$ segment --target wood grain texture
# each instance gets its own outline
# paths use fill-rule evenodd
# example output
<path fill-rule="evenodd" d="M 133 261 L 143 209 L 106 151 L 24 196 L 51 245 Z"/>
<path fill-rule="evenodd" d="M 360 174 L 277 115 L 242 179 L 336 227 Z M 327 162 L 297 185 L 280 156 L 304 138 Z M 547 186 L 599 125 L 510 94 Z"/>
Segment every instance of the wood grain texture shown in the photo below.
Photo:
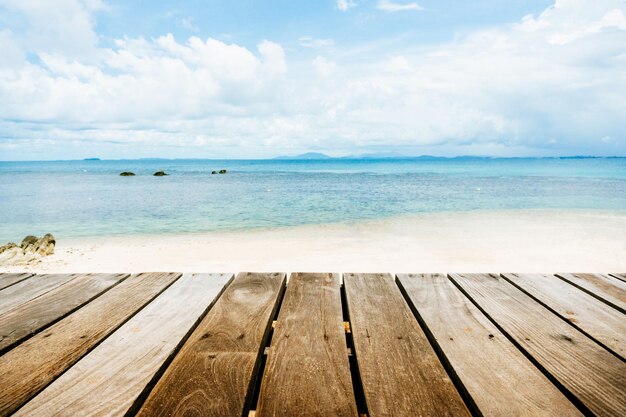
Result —
<path fill-rule="evenodd" d="M 560 416 L 564 417 L 582 415 L 572 403 L 523 355 L 467 297 L 443 274 L 398 274 L 398 283 L 430 334 L 483 416 Z"/>
<path fill-rule="evenodd" d="M 42 295 L 55 288 L 75 278 L 78 274 L 40 274 L 10 286 L 0 291 L 0 315 L 5 313 L 32 299 Z"/>
<path fill-rule="evenodd" d="M 626 315 L 626 283 L 601 274 L 594 274 L 582 273 L 572 274 L 560 273 L 556 275 L 566 281 L 591 294 L 602 301 L 610 305 Z"/>
<path fill-rule="evenodd" d="M 384 416 L 470 416 L 464 403 L 394 281 L 390 274 L 344 274 L 344 281 L 352 334 L 358 367 L 362 382 L 369 415 L 373 417 Z"/>
<path fill-rule="evenodd" d="M 156 385 L 139 411 L 138 416 L 228 416 L 241 417 L 260 363 L 261 348 L 265 342 L 286 281 L 285 273 L 240 273 L 228 287 L 189 338 Z"/>
<path fill-rule="evenodd" d="M 12 350 L 0 357 L 0 416 L 6 416 L 16 411 L 19 407 L 49 384 L 122 324 L 130 317 L 181 276 L 177 273 L 146 273 L 132 276 L 82 308 L 24 342 Z"/>
<path fill-rule="evenodd" d="M 357 416 L 357 409 L 352 385 L 343 323 L 339 275 L 328 273 L 293 273 L 290 278 L 285 296 L 276 324 L 261 385 L 258 407 L 256 413 L 256 417 L 275 416 Z"/>
<path fill-rule="evenodd" d="M 232 274 L 185 274 L 103 342 L 18 411 L 14 416 L 124 416 L 163 364 L 172 354 L 181 341 L 221 292 L 224 287 L 232 278 Z"/>
<path fill-rule="evenodd" d="M 127 274 L 83 274 L 57 287 L 38 297 L 24 303 L 6 313 L 0 317 L 0 352 L 4 352 L 41 329 L 65 316 L 102 293 L 128 276 Z"/>
<path fill-rule="evenodd" d="M 540 366 L 585 407 L 597 416 L 609 416 L 626 415 L 626 364 L 608 351 L 558 317 L 500 276 L 488 274 L 451 274 L 450 276 L 481 309 Z"/>
<path fill-rule="evenodd" d="M 22 281 L 35 275 L 31 273 L 0 273 L 0 290 L 1 290 Z"/>
<path fill-rule="evenodd" d="M 624 282 L 626 282 L 626 273 L 612 273 L 609 275 L 620 280 Z"/>
<path fill-rule="evenodd" d="M 576 287 L 552 275 L 544 274 L 502 274 L 505 278 L 557 313 L 561 317 L 571 323 L 575 327 L 583 331 L 621 357 L 626 357 L 626 318 L 623 314 Z"/>

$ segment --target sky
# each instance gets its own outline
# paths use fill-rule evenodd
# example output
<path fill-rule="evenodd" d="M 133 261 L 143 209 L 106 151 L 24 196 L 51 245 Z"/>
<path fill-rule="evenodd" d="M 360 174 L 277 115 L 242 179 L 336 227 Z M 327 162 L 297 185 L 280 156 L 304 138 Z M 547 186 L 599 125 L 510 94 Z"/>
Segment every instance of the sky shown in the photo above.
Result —
<path fill-rule="evenodd" d="M 562 156 L 569 155 L 626 156 L 626 0 L 477 0 L 469 2 L 446 0 L 263 0 L 219 1 L 209 0 L 0 0 L 0 160 L 33 160 L 99 158 L 262 158 L 319 151 L 335 156 L 375 153 L 414 155 Z"/>

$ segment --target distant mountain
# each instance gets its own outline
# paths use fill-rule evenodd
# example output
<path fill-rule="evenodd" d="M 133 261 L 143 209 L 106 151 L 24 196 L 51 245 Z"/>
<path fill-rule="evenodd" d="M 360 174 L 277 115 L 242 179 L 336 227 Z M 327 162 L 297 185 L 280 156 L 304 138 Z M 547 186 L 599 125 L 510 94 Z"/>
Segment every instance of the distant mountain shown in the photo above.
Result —
<path fill-rule="evenodd" d="M 351 155 L 342 158 L 351 159 L 395 159 L 412 158 L 412 157 L 396 152 L 381 152 L 379 153 L 367 153 L 356 155 Z"/>
<path fill-rule="evenodd" d="M 292 156 L 280 156 L 273 159 L 288 160 L 314 160 L 327 159 L 331 159 L 331 157 L 322 153 L 312 152 L 308 152 L 303 154 Z"/>
<path fill-rule="evenodd" d="M 605 157 L 599 156 L 589 156 L 579 155 L 581 156 L 576 155 L 574 156 L 561 156 L 557 158 L 560 159 L 600 159 Z"/>
<path fill-rule="evenodd" d="M 279 160 L 320 160 L 335 159 L 342 160 L 351 159 L 355 160 L 360 159 L 416 159 L 423 160 L 446 159 L 450 159 L 445 157 L 432 156 L 428 155 L 414 156 L 406 155 L 396 152 L 390 152 L 368 153 L 336 157 L 332 157 L 322 153 L 314 152 L 309 152 L 300 155 L 290 156 L 279 156 L 272 159 Z"/>

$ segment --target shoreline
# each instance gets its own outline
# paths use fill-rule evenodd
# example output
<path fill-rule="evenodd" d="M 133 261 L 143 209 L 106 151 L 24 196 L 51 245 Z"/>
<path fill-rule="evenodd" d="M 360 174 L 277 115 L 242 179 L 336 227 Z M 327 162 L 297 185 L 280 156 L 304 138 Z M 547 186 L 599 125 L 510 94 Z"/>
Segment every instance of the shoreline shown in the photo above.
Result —
<path fill-rule="evenodd" d="M 34 263 L 0 268 L 0 272 L 130 272 L 153 271 L 208 272 L 264 271 L 405 272 L 477 272 L 504 271 L 549 273 L 565 271 L 623 272 L 626 268 L 626 213 L 613 211 L 549 210 L 441 212 L 365 221 L 234 231 L 177 234 L 102 236 L 69 239 L 59 242 L 53 255 Z"/>
<path fill-rule="evenodd" d="M 414 213 L 375 218 L 361 219 L 354 219 L 321 223 L 308 223 L 295 225 L 261 226 L 249 228 L 221 229 L 200 231 L 135 233 L 129 234 L 123 233 L 107 235 L 77 236 L 62 238 L 67 244 L 82 244 L 115 240 L 147 239 L 156 238 L 174 238 L 239 235 L 244 235 L 256 233 L 270 233 L 284 231 L 288 232 L 298 230 L 329 229 L 333 230 L 354 227 L 382 227 L 386 225 L 430 219 L 434 220 L 451 216 L 485 217 L 509 214 L 516 217 L 520 216 L 565 215 L 571 214 L 583 217 L 594 216 L 609 217 L 613 216 L 617 219 L 626 216 L 626 211 L 586 209 L 538 208 L 526 208 L 522 209 L 508 209 L 492 210 L 480 209 L 457 211 L 443 211 Z"/>

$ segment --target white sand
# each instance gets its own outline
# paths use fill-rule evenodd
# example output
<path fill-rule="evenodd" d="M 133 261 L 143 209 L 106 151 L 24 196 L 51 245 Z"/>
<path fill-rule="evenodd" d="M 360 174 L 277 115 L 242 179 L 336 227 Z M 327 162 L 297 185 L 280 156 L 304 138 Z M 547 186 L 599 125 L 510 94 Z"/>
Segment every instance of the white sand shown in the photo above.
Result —
<path fill-rule="evenodd" d="M 176 235 L 162 235 L 98 238 L 58 242 L 55 254 L 36 264 L 1 268 L 0 271 L 69 272 L 152 271 L 212 272 L 265 271 L 315 271 L 444 272 L 552 272 L 565 271 L 626 272 L 626 214 L 617 212 L 547 211 L 527 211 L 452 213 L 441 213 L 350 224 L 330 224 L 240 232 Z"/>

